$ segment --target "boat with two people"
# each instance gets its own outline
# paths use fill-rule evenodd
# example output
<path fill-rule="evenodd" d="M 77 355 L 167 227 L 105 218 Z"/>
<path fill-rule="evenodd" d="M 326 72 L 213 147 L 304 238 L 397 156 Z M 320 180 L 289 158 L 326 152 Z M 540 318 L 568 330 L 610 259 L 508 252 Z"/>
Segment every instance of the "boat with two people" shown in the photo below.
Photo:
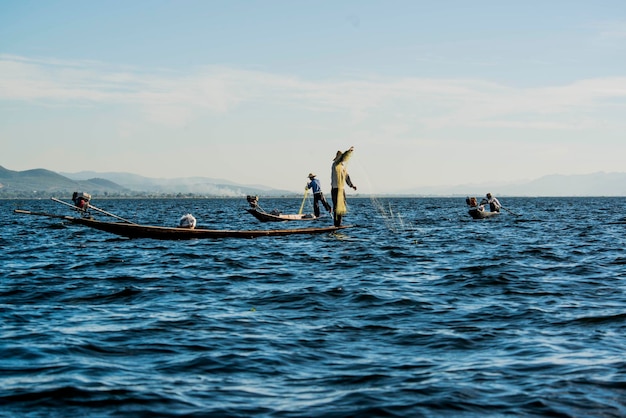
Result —
<path fill-rule="evenodd" d="M 468 214 L 474 219 L 482 219 L 494 217 L 500 214 L 500 209 L 502 209 L 517 217 L 522 216 L 501 205 L 498 199 L 490 193 L 487 193 L 485 199 L 484 197 L 479 203 L 475 197 L 466 197 L 466 203 L 469 207 Z M 484 206 L 488 204 L 490 209 L 491 210 L 486 211 Z"/>
<path fill-rule="evenodd" d="M 484 207 L 484 203 L 478 203 L 476 197 L 466 197 L 466 203 L 469 207 L 468 212 L 470 216 L 474 219 L 484 219 L 493 217 L 498 215 L 501 213 L 498 211 L 486 211 Z"/>

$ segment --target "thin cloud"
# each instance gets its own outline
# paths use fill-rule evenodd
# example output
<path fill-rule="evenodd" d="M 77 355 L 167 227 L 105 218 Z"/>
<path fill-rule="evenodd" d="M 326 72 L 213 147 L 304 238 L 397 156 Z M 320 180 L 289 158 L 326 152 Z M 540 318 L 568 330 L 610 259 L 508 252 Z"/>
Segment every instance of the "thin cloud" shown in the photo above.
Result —
<path fill-rule="evenodd" d="M 602 22 L 597 22 L 591 26 L 598 32 L 598 38 L 605 40 L 622 40 L 626 39 L 626 21 L 606 21 Z"/>
<path fill-rule="evenodd" d="M 306 111 L 344 113 L 351 116 L 353 123 L 361 123 L 374 115 L 385 112 L 394 118 L 415 118 L 400 121 L 403 125 L 419 123 L 431 129 L 464 126 L 565 129 L 571 119 L 578 119 L 581 112 L 586 115 L 585 125 L 593 125 L 593 114 L 609 103 L 613 106 L 624 106 L 626 97 L 626 77 L 601 78 L 581 80 L 567 85 L 538 88 L 515 88 L 483 80 L 457 79 L 409 78 L 396 79 L 365 77 L 361 79 L 312 81 L 294 77 L 221 67 L 202 67 L 189 74 L 163 70 L 149 72 L 135 68 L 112 68 L 103 64 L 89 61 L 78 62 L 35 59 L 4 55 L 0 55 L 0 100 L 14 102 L 27 101 L 45 105 L 62 103 L 68 106 L 109 103 L 140 107 L 140 111 L 152 122 L 179 126 L 208 112 L 219 114 L 233 111 L 246 102 L 262 107 L 268 104 L 294 106 Z"/>

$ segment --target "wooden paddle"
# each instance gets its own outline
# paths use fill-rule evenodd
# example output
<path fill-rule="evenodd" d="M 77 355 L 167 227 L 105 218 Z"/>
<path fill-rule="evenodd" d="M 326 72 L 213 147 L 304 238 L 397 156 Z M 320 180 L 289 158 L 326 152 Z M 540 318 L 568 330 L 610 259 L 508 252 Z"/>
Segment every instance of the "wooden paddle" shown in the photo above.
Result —
<path fill-rule="evenodd" d="M 88 207 L 104 214 L 118 219 L 131 224 L 136 225 L 138 225 L 136 223 L 113 214 L 105 211 L 94 206 L 89 203 Z M 75 207 L 75 206 L 61 200 L 52 197 L 51 200 L 63 204 L 72 208 L 77 211 L 81 211 L 80 209 Z"/>
<path fill-rule="evenodd" d="M 514 212 L 505 207 L 501 206 L 499 206 L 503 209 L 512 214 L 516 216 L 521 216 L 521 215 Z"/>
<path fill-rule="evenodd" d="M 300 207 L 298 214 L 302 214 L 303 210 L 303 207 L 305 203 L 308 192 L 308 188 L 306 189 L 305 190 L 303 200 Z"/>

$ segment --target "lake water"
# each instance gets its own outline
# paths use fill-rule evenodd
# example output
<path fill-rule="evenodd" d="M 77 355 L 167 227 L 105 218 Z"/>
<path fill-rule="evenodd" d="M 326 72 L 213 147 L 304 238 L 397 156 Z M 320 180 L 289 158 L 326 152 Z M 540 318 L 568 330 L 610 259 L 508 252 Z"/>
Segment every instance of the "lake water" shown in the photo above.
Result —
<path fill-rule="evenodd" d="M 15 208 L 70 215 L 67 208 L 49 200 L 0 202 L 0 313 L 1 335 L 0 412 L 1 416 L 60 417 L 222 416 L 227 417 L 336 417 L 483 416 L 625 417 L 626 409 L 626 198 L 500 198 L 503 205 L 518 215 L 505 211 L 496 219 L 472 220 L 467 213 L 464 198 L 349 199 L 350 212 L 343 223 L 358 226 L 335 234 L 237 239 L 179 241 L 129 240 L 55 219 L 13 214 Z M 258 229 L 278 226 L 260 223 L 244 211 L 248 203 L 243 199 L 130 200 L 93 200 L 95 206 L 136 222 L 173 226 L 184 213 L 193 213 L 200 227 L 215 229 Z M 262 208 L 298 212 L 300 199 L 260 199 Z M 304 225 L 331 225 L 330 217 Z M 279 227 L 304 226 L 282 223 Z"/>

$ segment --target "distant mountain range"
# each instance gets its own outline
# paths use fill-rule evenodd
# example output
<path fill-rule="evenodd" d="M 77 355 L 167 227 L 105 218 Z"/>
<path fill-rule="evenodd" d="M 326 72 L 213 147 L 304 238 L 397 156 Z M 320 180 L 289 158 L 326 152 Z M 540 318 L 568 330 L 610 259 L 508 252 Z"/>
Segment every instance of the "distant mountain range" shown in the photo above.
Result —
<path fill-rule="evenodd" d="M 129 173 L 109 172 L 101 173 L 90 171 L 83 171 L 76 173 L 59 173 L 68 178 L 79 181 L 88 178 L 103 178 L 123 186 L 134 192 L 162 194 L 190 194 L 210 196 L 233 197 L 239 197 L 249 195 L 277 196 L 288 195 L 294 195 L 293 191 L 280 190 L 261 185 L 246 185 L 238 184 L 228 180 L 203 177 L 176 178 L 172 179 L 156 178 L 151 178 Z"/>
<path fill-rule="evenodd" d="M 41 169 L 35 169 L 23 171 L 12 171 L 0 166 L 0 197 L 16 197 L 49 196 L 66 193 L 71 193 L 78 190 L 89 190 L 95 193 L 104 194 L 108 193 L 115 194 L 120 194 L 129 193 L 128 189 L 113 182 L 105 179 L 96 177 L 86 180 L 76 181 L 49 170 Z"/>
<path fill-rule="evenodd" d="M 58 173 L 44 169 L 35 169 L 23 171 L 13 171 L 0 166 L 0 198 L 31 197 L 35 196 L 46 197 L 70 195 L 75 191 L 83 191 L 96 196 L 125 197 L 154 197 L 163 196 L 186 197 L 196 196 L 215 197 L 242 197 L 248 195 L 255 195 L 267 197 L 299 196 L 299 192 L 275 189 L 261 185 L 242 185 L 227 180 L 201 177 L 166 179 L 150 178 L 128 173 L 83 171 L 76 173 Z M 626 173 L 609 173 L 600 172 L 584 175 L 549 175 L 534 180 L 504 183 L 475 184 L 435 187 L 422 187 L 396 191 L 389 195 L 408 196 L 481 196 L 488 192 L 500 196 L 626 196 Z"/>
<path fill-rule="evenodd" d="M 256 195 L 269 197 L 288 196 L 294 196 L 295 192 L 270 188 L 260 185 L 241 185 L 225 180 L 198 177 L 171 179 L 154 179 L 128 173 L 101 173 L 86 171 L 75 173 L 58 173 L 44 169 L 37 169 L 22 171 L 13 171 L 0 166 L 0 198 L 31 197 L 35 196 L 48 197 L 66 195 L 70 195 L 75 191 L 83 191 L 96 196 L 122 197 L 139 196 L 153 197 L 162 196 L 176 196 L 181 197 L 194 196 L 217 197 L 240 197 L 248 195 Z"/>
<path fill-rule="evenodd" d="M 484 196 L 488 191 L 497 196 L 551 196 L 555 197 L 564 196 L 626 196 L 626 173 L 610 173 L 599 172 L 585 175 L 548 175 L 532 180 L 516 182 L 493 182 L 481 184 L 467 184 L 444 187 L 428 187 L 414 188 L 402 191 L 400 194 L 428 196 Z"/>

